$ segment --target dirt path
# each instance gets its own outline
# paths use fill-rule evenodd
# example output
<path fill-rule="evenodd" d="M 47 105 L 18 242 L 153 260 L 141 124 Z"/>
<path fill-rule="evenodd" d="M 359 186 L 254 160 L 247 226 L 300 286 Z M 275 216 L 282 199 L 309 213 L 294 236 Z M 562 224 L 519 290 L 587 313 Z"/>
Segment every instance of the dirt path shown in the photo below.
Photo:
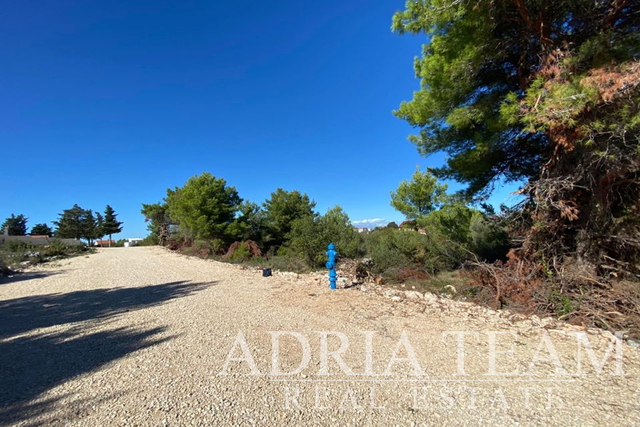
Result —
<path fill-rule="evenodd" d="M 640 352 L 626 345 L 615 347 L 610 336 L 597 333 L 584 334 L 593 351 L 578 342 L 580 331 L 547 322 L 518 319 L 465 304 L 410 294 L 381 294 L 354 289 L 330 291 L 307 277 L 280 273 L 264 279 L 260 272 L 176 255 L 159 248 L 104 249 L 91 256 L 73 259 L 0 283 L 0 425 L 172 426 L 193 425 L 350 425 L 354 426 L 383 425 L 517 425 L 608 426 L 640 425 Z M 273 368 L 274 340 L 279 343 L 277 366 Z M 335 358 L 330 354 L 348 343 L 348 347 Z M 277 375 L 295 370 L 303 361 L 300 372 L 290 375 Z M 468 332 L 463 346 L 461 331 Z"/>

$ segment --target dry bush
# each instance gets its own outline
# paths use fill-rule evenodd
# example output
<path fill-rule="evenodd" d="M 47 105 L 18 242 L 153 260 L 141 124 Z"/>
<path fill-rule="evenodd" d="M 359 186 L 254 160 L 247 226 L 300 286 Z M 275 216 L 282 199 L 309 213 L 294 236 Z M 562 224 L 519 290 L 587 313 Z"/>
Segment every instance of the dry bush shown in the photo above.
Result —
<path fill-rule="evenodd" d="M 166 243 L 166 247 L 171 250 L 181 250 L 186 248 L 190 246 L 187 243 L 184 239 L 176 238 L 170 238 L 172 239 L 168 239 Z"/>
<path fill-rule="evenodd" d="M 629 337 L 640 337 L 640 283 L 612 276 L 605 278 L 597 275 L 597 269 L 567 258 L 562 264 L 554 262 L 547 263 L 530 261 L 531 256 L 522 256 L 521 251 L 513 250 L 509 253 L 508 261 L 504 263 L 487 264 L 478 262 L 467 263 L 462 274 L 467 277 L 471 285 L 483 288 L 474 296 L 474 301 L 495 308 L 507 308 L 517 311 L 542 315 L 554 315 L 562 320 L 587 327 L 599 327 L 613 332 L 624 330 L 629 331 Z"/>
<path fill-rule="evenodd" d="M 262 253 L 257 243 L 251 240 L 248 240 L 243 242 L 234 242 L 229 248 L 225 256 L 227 259 L 238 260 L 242 260 L 262 256 Z"/>
<path fill-rule="evenodd" d="M 629 331 L 629 337 L 640 337 L 640 283 L 613 277 L 606 279 L 573 264 L 559 270 L 558 274 L 548 280 L 542 290 L 534 296 L 539 311 L 556 314 L 559 319 L 585 326 L 593 326 L 606 329 L 612 332 L 625 330 Z"/>
<path fill-rule="evenodd" d="M 513 249 L 508 253 L 506 262 L 497 261 L 493 265 L 476 261 L 466 263 L 462 274 L 470 279 L 471 284 L 480 287 L 490 292 L 481 292 L 477 295 L 482 299 L 476 300 L 497 309 L 507 306 L 530 312 L 535 309 L 534 293 L 539 289 L 543 282 L 543 267 L 522 257 L 520 251 Z"/>
<path fill-rule="evenodd" d="M 430 280 L 431 276 L 423 270 L 409 267 L 400 268 L 394 272 L 395 279 L 400 283 L 411 282 L 426 282 Z"/>

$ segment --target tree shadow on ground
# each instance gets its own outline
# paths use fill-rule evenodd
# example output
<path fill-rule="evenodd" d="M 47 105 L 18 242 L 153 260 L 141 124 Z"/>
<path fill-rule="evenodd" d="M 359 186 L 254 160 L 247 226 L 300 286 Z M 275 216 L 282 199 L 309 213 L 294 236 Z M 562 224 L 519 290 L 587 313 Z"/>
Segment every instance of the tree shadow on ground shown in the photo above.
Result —
<path fill-rule="evenodd" d="M 138 350 L 159 344 L 172 338 L 166 335 L 166 327 L 144 328 L 129 326 L 91 332 L 90 328 L 97 325 L 93 320 L 104 321 L 123 312 L 145 308 L 190 295 L 210 285 L 200 283 L 172 282 L 167 284 L 132 288 L 99 289 L 67 293 L 31 296 L 0 302 L 0 425 L 15 423 L 45 414 L 53 408 L 58 399 L 52 398 L 36 401 L 41 394 L 76 376 L 93 371 L 106 364 Z M 60 332 L 45 332 L 28 335 L 23 335 L 35 329 L 67 324 L 73 322 L 84 322 Z"/>
<path fill-rule="evenodd" d="M 162 303 L 172 299 L 187 296 L 211 284 L 191 283 L 184 281 L 177 281 L 164 284 L 140 287 L 96 289 L 71 292 L 30 296 L 8 300 L 0 301 L 0 339 L 4 339 L 9 337 L 27 332 L 33 329 L 44 328 L 69 323 L 100 319 L 113 316 L 121 313 Z"/>
<path fill-rule="evenodd" d="M 31 271 L 23 272 L 17 271 L 8 276 L 4 276 L 0 275 L 0 285 L 2 285 L 16 282 L 48 277 L 54 275 L 59 274 L 59 271 Z"/>

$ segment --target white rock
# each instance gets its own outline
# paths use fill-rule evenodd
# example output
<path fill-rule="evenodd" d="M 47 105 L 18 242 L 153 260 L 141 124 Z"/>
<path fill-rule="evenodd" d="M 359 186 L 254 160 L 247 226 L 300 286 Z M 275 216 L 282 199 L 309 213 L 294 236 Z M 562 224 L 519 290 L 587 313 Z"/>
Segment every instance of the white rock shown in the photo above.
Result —
<path fill-rule="evenodd" d="M 439 300 L 438 296 L 434 294 L 429 292 L 425 292 L 424 297 L 425 300 L 430 303 L 434 303 L 438 301 Z"/>
<path fill-rule="evenodd" d="M 405 295 L 407 299 L 414 300 L 419 300 L 423 298 L 423 296 L 420 292 L 414 291 L 405 291 Z"/>

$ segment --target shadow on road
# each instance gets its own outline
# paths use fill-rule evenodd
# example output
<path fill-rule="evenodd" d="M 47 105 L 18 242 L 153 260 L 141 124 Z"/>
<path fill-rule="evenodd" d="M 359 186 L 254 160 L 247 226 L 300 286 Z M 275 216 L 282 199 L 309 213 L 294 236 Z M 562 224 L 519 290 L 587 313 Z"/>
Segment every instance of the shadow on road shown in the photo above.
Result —
<path fill-rule="evenodd" d="M 211 284 L 193 283 L 182 281 L 177 281 L 164 284 L 140 287 L 96 289 L 76 292 L 38 295 L 0 301 L 0 340 L 27 332 L 33 329 L 49 327 L 69 323 L 100 319 L 113 316 L 121 313 L 162 303 L 172 299 L 187 296 L 206 287 Z"/>
<path fill-rule="evenodd" d="M 34 279 L 43 278 L 54 275 L 59 274 L 59 271 L 29 271 L 25 272 L 16 272 L 9 276 L 4 276 L 0 275 L 0 285 L 29 280 Z"/>
<path fill-rule="evenodd" d="M 37 415 L 46 413 L 57 400 L 34 401 L 39 395 L 75 376 L 89 372 L 135 351 L 156 345 L 172 338 L 166 334 L 164 327 L 144 328 L 130 326 L 92 332 L 88 328 L 95 325 L 95 320 L 103 321 L 124 312 L 145 308 L 190 295 L 211 285 L 181 281 L 146 287 L 101 289 L 24 297 L 0 302 L 0 425 L 23 421 Z M 36 329 L 66 324 L 73 322 L 86 322 L 60 332 L 24 334 Z"/>

